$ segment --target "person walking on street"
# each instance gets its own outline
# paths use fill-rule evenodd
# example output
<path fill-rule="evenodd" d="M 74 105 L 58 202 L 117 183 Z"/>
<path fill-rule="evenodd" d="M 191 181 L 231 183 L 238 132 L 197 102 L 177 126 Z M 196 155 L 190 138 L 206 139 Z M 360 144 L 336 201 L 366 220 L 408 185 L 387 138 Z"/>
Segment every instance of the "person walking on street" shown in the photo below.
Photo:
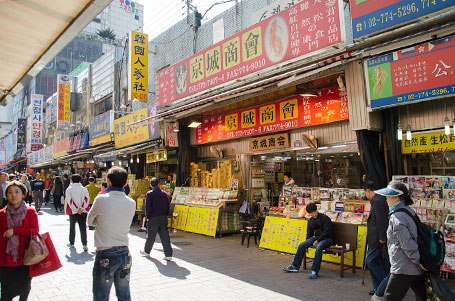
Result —
<path fill-rule="evenodd" d="M 46 205 L 50 202 L 50 197 L 52 186 L 52 178 L 50 174 L 48 174 L 45 181 L 45 194 L 44 201 Z"/>
<path fill-rule="evenodd" d="M 152 178 L 150 183 L 152 187 L 151 191 L 147 192 L 146 197 L 146 218 L 148 219 L 147 228 L 147 238 L 144 249 L 140 251 L 143 256 L 149 256 L 154 244 L 157 232 L 159 234 L 165 255 L 164 260 L 171 261 L 173 252 L 171 245 L 168 228 L 168 218 L 170 207 L 170 202 L 167 194 L 159 188 L 159 179 L 155 178 Z"/>
<path fill-rule="evenodd" d="M 63 211 L 63 206 L 61 200 L 63 196 L 64 193 L 63 188 L 63 183 L 60 177 L 61 176 L 56 176 L 54 180 L 53 187 L 51 191 L 53 198 L 54 207 L 56 212 L 61 211 Z"/>
<path fill-rule="evenodd" d="M 316 279 L 319 271 L 322 260 L 322 254 L 323 250 L 332 244 L 332 224 L 331 219 L 324 214 L 318 212 L 316 204 L 310 203 L 306 208 L 306 210 L 311 217 L 308 222 L 307 231 L 307 239 L 299 245 L 298 249 L 294 257 L 294 260 L 292 264 L 282 270 L 289 272 L 298 272 L 303 259 L 303 257 L 308 248 L 312 246 L 316 247 L 314 260 L 309 278 L 312 279 Z"/>
<path fill-rule="evenodd" d="M 408 206 L 413 204 L 409 191 L 405 184 L 397 181 L 391 181 L 387 187 L 376 191 L 375 193 L 387 197 L 387 202 L 390 208 L 389 221 L 389 225 L 387 231 L 387 240 L 388 252 L 391 266 L 390 275 L 385 291 L 384 300 L 391 301 L 403 300 L 410 287 L 413 290 L 417 300 L 426 300 L 426 289 L 424 275 L 424 271 L 420 263 L 420 254 L 418 249 L 417 236 L 418 235 L 416 222 L 405 212 L 396 211 L 403 208 L 414 216 L 416 215 L 415 211 Z"/>
<path fill-rule="evenodd" d="M 107 182 L 103 182 L 102 184 L 102 188 L 98 193 L 98 195 L 103 194 L 107 193 L 106 192 L 107 186 Z"/>
<path fill-rule="evenodd" d="M 132 259 L 128 247 L 129 243 L 128 236 L 132 220 L 135 214 L 136 204 L 134 200 L 126 196 L 123 190 L 127 180 L 128 175 L 125 169 L 118 167 L 112 167 L 107 174 L 107 186 L 106 193 L 97 196 L 88 215 L 88 225 L 95 228 L 95 240 L 96 254 L 93 272 L 93 301 L 108 301 L 112 284 L 114 283 L 118 300 L 131 300 L 129 284 Z"/>
<path fill-rule="evenodd" d="M 89 202 L 89 206 L 91 207 L 94 201 L 100 190 L 95 184 L 95 179 L 94 177 L 90 177 L 89 179 L 89 183 L 86 187 L 89 193 L 90 198 Z"/>
<path fill-rule="evenodd" d="M 369 295 L 375 295 L 382 280 L 389 274 L 390 269 L 390 265 L 387 258 L 387 248 L 386 241 L 387 233 L 389 208 L 385 197 L 374 192 L 376 187 L 372 181 L 368 181 L 364 186 L 365 194 L 370 201 L 371 206 L 370 213 L 367 222 L 367 237 L 368 251 L 366 261 L 370 273 L 373 286 L 373 290 Z M 382 294 L 376 294 L 378 296 Z"/>
<path fill-rule="evenodd" d="M 27 190 L 24 184 L 18 181 L 11 181 L 5 189 L 8 203 L 6 207 L 0 211 L 0 269 L 1 301 L 10 301 L 17 296 L 20 296 L 20 301 L 27 301 L 31 288 L 30 266 L 23 265 L 23 260 L 24 254 L 32 229 L 39 231 L 38 217 L 36 211 L 31 207 L 27 206 L 24 200 Z"/>
<path fill-rule="evenodd" d="M 40 209 L 43 202 L 43 193 L 45 186 L 45 182 L 40 178 L 40 174 L 38 172 L 35 176 L 35 180 L 31 183 L 32 194 L 35 205 L 35 208 L 38 213 L 40 212 Z"/>
<path fill-rule="evenodd" d="M 67 189 L 70 185 L 70 180 L 68 174 L 64 174 L 63 176 L 63 180 L 64 198 L 66 195 L 66 191 Z"/>
<path fill-rule="evenodd" d="M 86 188 L 81 185 L 81 176 L 77 174 L 73 174 L 71 179 L 72 183 L 66 191 L 65 204 L 65 213 L 70 216 L 70 227 L 69 240 L 68 247 L 74 247 L 75 239 L 75 224 L 78 223 L 80 231 L 82 245 L 84 251 L 88 251 L 87 242 L 87 228 L 86 226 L 87 214 L 89 210 L 89 194 Z"/>
<path fill-rule="evenodd" d="M 25 202 L 29 204 L 31 207 L 32 199 L 31 185 L 26 174 L 23 174 L 21 178 L 21 183 L 22 183 L 26 186 L 27 190 L 26 196 L 25 198 Z"/>
<path fill-rule="evenodd" d="M 0 196 L 1 200 L 0 201 L 0 209 L 4 208 L 7 204 L 6 193 L 6 188 L 8 183 L 7 180 L 8 176 L 6 172 L 1 172 L 0 175 L 0 184 L 1 192 Z"/>

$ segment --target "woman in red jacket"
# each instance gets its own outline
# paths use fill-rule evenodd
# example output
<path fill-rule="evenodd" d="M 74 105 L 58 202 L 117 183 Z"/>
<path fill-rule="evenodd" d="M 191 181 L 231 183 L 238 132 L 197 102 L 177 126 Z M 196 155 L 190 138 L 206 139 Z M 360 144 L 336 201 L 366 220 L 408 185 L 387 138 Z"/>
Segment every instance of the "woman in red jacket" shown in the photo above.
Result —
<path fill-rule="evenodd" d="M 25 249 L 30 237 L 32 228 L 39 231 L 38 216 L 34 208 L 27 206 L 24 201 L 27 191 L 25 185 L 18 181 L 10 181 L 6 188 L 6 196 L 8 203 L 6 207 L 0 211 L 0 272 L 1 294 L 1 300 L 8 301 L 12 300 L 15 296 L 20 296 L 20 301 L 27 300 L 31 287 L 30 267 L 23 265 L 23 258 Z"/>

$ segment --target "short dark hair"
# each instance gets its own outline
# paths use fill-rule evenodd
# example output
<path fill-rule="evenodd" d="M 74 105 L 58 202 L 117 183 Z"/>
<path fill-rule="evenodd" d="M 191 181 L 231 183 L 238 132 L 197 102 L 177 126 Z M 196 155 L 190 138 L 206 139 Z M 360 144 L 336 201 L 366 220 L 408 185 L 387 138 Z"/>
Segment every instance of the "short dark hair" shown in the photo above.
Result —
<path fill-rule="evenodd" d="M 317 211 L 317 207 L 315 203 L 311 203 L 306 206 L 306 211 L 309 213 L 313 213 L 311 212 Z"/>
<path fill-rule="evenodd" d="M 124 168 L 116 166 L 110 168 L 107 174 L 107 178 L 110 180 L 113 187 L 122 188 L 124 187 L 127 182 L 128 177 L 128 173 L 127 172 Z"/>
<path fill-rule="evenodd" d="M 95 182 L 95 178 L 93 177 L 89 177 L 89 182 Z"/>
<path fill-rule="evenodd" d="M 103 182 L 102 185 L 104 188 L 107 188 L 107 182 Z"/>
<path fill-rule="evenodd" d="M 14 181 L 10 181 L 7 186 L 5 190 L 5 193 L 6 195 L 10 187 L 15 186 L 19 187 L 21 190 L 24 196 L 24 198 L 27 194 L 27 189 L 25 185 L 19 181 L 15 180 Z"/>
<path fill-rule="evenodd" d="M 291 172 L 286 172 L 285 171 L 284 176 L 286 176 L 290 178 L 292 178 L 292 176 Z"/>
<path fill-rule="evenodd" d="M 150 185 L 154 187 L 158 186 L 159 184 L 159 179 L 155 177 L 153 177 L 150 182 Z"/>
<path fill-rule="evenodd" d="M 81 181 L 81 176 L 78 174 L 73 174 L 71 177 L 72 182 L 75 183 L 80 183 Z"/>
<path fill-rule="evenodd" d="M 372 181 L 367 181 L 364 185 L 364 190 L 376 191 L 374 190 L 376 190 L 376 186 L 374 182 Z"/>
<path fill-rule="evenodd" d="M 13 178 L 17 178 L 18 177 L 14 174 L 10 174 L 9 177 L 10 182 Z"/>
<path fill-rule="evenodd" d="M 69 178 L 68 174 L 64 174 L 63 177 L 67 179 L 69 179 Z"/>

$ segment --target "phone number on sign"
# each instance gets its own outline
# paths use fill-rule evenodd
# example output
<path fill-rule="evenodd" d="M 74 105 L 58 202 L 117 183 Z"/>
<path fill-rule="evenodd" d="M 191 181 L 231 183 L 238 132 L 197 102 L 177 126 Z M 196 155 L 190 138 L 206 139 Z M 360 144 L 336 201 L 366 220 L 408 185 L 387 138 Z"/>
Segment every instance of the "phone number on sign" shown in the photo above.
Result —
<path fill-rule="evenodd" d="M 242 137 L 257 135 L 264 133 L 266 133 L 286 130 L 288 129 L 292 129 L 298 127 L 298 121 L 296 120 L 292 120 L 294 121 L 285 122 L 277 124 L 268 125 L 264 125 L 260 126 L 256 129 L 255 128 L 228 132 L 226 134 L 227 139 L 231 139 L 235 138 Z"/>
<path fill-rule="evenodd" d="M 447 95 L 454 94 L 455 94 L 455 86 L 450 87 L 438 88 L 437 88 L 425 91 L 411 93 L 407 95 L 397 97 L 398 102 L 405 101 L 410 101 L 417 100 L 434 97 Z"/>

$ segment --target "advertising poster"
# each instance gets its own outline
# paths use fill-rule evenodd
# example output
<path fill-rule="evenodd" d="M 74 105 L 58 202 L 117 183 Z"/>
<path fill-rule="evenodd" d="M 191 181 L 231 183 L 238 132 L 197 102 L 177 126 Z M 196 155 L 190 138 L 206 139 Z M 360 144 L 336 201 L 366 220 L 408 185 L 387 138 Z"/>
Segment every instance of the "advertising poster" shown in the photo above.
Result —
<path fill-rule="evenodd" d="M 185 231 L 215 237 L 218 223 L 219 209 L 205 208 L 193 207 L 189 207 L 185 229 Z"/>
<path fill-rule="evenodd" d="M 28 131 L 27 132 L 27 142 L 31 142 L 30 143 L 29 151 L 36 151 L 42 148 L 43 128 L 43 95 L 36 94 L 32 94 L 31 99 L 31 114 L 29 118 L 29 124 L 27 124 Z"/>
<path fill-rule="evenodd" d="M 368 81 L 368 86 L 367 93 L 372 109 L 437 98 L 449 95 L 455 95 L 455 36 L 451 36 L 438 40 L 432 41 L 388 54 L 369 59 L 364 62 L 365 75 Z"/>
<path fill-rule="evenodd" d="M 354 39 L 373 34 L 404 24 L 421 17 L 455 5 L 455 0 L 372 0 L 351 0 L 350 2 L 353 33 Z"/>
<path fill-rule="evenodd" d="M 60 74 L 57 75 L 58 79 L 57 98 L 57 128 L 66 128 L 70 126 L 70 80 L 69 76 Z"/>
<path fill-rule="evenodd" d="M 240 78 L 282 63 L 309 56 L 328 47 L 335 46 L 345 41 L 343 1 L 339 0 L 329 0 L 325 1 L 303 1 L 297 5 L 292 6 L 275 14 L 271 17 L 227 38 L 204 50 L 178 63 L 158 72 L 155 77 L 156 103 L 158 108 L 165 106 L 185 97 L 197 94 Z"/>
<path fill-rule="evenodd" d="M 148 120 L 145 120 L 144 119 L 148 116 L 148 109 L 144 108 L 133 113 L 120 118 L 114 120 L 114 134 L 115 148 L 121 148 L 130 145 L 136 144 L 150 140 L 149 137 L 149 131 Z M 144 120 L 145 121 L 139 122 L 139 120 Z"/>
<path fill-rule="evenodd" d="M 254 107 L 236 112 L 204 119 L 202 123 L 196 130 L 196 138 L 197 144 L 201 144 L 232 139 L 282 131 L 308 126 L 329 123 L 337 121 L 349 119 L 348 105 L 346 93 L 342 91 L 341 92 L 337 86 L 319 91 L 319 96 L 315 97 L 303 96 L 297 96 L 268 104 Z"/>
<path fill-rule="evenodd" d="M 129 99 L 131 100 L 136 99 L 147 102 L 148 100 L 148 35 L 143 33 L 131 31 L 129 37 L 129 83 Z"/>
<path fill-rule="evenodd" d="M 405 154 L 423 153 L 436 152 L 455 151 L 455 136 L 451 135 L 447 135 L 443 132 L 421 133 L 417 134 L 413 134 L 411 140 L 402 139 L 402 153 Z"/>

